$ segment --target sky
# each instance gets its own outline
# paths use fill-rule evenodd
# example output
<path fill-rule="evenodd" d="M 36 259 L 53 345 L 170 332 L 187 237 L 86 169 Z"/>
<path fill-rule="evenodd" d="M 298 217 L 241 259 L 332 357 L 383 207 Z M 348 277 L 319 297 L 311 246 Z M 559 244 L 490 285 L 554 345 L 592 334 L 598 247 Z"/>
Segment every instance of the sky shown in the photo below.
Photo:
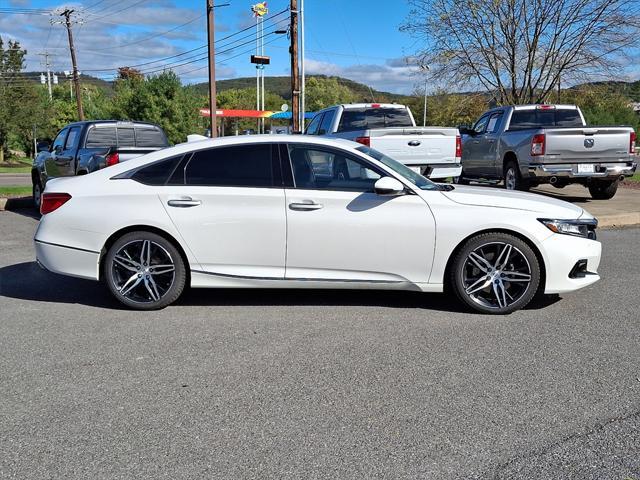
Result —
<path fill-rule="evenodd" d="M 113 79 L 117 66 L 136 66 L 146 73 L 156 73 L 169 66 L 187 83 L 207 81 L 206 52 L 206 38 L 205 0 L 88 0 L 64 3 L 45 0 L 0 0 L 0 7 L 55 10 L 64 7 L 72 8 L 78 13 L 73 17 L 79 22 L 73 26 L 79 69 L 82 73 L 108 79 Z M 336 75 L 367 84 L 378 90 L 406 94 L 411 93 L 419 82 L 415 66 L 407 65 L 406 58 L 413 53 L 413 39 L 398 30 L 410 10 L 405 0 L 305 0 L 306 73 Z M 252 1 L 218 0 L 215 11 L 217 58 L 217 79 L 255 76 L 255 67 L 248 60 L 255 47 L 255 21 L 251 11 Z M 38 54 L 48 50 L 52 69 L 56 71 L 70 70 L 71 63 L 66 30 L 59 22 L 60 14 L 24 15 L 0 13 L 0 35 L 4 39 L 17 39 L 28 52 L 26 59 L 27 71 L 43 71 L 43 57 Z M 289 0 L 272 0 L 267 2 L 269 11 L 265 21 L 265 50 L 272 60 L 265 73 L 269 76 L 289 76 L 288 36 L 269 33 L 288 26 L 288 14 L 274 15 L 288 8 Z"/>

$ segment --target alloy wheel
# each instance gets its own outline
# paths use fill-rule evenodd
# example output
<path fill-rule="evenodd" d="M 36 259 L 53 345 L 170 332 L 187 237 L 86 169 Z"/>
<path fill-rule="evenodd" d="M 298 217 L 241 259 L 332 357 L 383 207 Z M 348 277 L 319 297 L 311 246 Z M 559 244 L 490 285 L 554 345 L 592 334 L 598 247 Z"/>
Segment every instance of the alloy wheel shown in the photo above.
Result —
<path fill-rule="evenodd" d="M 143 239 L 129 242 L 122 246 L 114 255 L 111 266 L 114 285 L 117 292 L 124 297 L 133 302 L 140 303 L 150 303 L 157 302 L 164 297 L 171 288 L 175 279 L 176 266 L 170 253 L 161 245 L 151 240 Z"/>
<path fill-rule="evenodd" d="M 506 309 L 515 303 L 525 295 L 529 289 L 532 279 L 532 270 L 528 260 L 521 250 L 509 243 L 501 242 L 492 242 L 481 245 L 468 254 L 461 271 L 464 293 L 474 302 L 485 308 L 500 310 Z"/>

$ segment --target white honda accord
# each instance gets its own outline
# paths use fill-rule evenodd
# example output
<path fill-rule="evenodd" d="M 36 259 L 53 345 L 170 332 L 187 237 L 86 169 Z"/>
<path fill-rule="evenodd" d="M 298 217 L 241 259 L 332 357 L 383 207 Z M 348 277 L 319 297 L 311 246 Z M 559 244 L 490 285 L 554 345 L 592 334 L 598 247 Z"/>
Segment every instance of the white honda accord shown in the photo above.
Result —
<path fill-rule="evenodd" d="M 505 314 L 526 306 L 536 294 L 569 292 L 596 282 L 602 246 L 595 239 L 596 219 L 579 207 L 543 196 L 503 190 L 435 184 L 376 150 L 349 141 L 295 136 L 257 136 L 205 140 L 179 145 L 80 177 L 48 181 L 41 205 L 42 218 L 34 238 L 38 263 L 52 272 L 93 280 L 103 280 L 114 296 L 128 307 L 145 310 L 162 308 L 177 300 L 187 283 L 190 287 L 259 288 L 306 288 L 395 289 L 428 292 L 452 292 L 470 308 L 486 313 Z"/>

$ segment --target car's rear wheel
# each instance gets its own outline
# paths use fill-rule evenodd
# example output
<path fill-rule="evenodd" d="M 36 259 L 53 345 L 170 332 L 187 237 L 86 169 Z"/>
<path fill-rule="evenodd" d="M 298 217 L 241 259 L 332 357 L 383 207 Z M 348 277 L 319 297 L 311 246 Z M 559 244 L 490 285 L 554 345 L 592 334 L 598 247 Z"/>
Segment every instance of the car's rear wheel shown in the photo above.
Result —
<path fill-rule="evenodd" d="M 517 162 L 513 161 L 510 161 L 505 164 L 504 171 L 504 185 L 507 190 L 514 190 L 527 191 L 529 188 L 529 184 L 522 176 L 519 168 Z"/>
<path fill-rule="evenodd" d="M 42 194 L 42 187 L 40 182 L 37 178 L 33 180 L 32 191 L 32 196 L 34 205 L 38 210 L 40 209 Z"/>
<path fill-rule="evenodd" d="M 539 261 L 531 247 L 524 241 L 510 234 L 496 232 L 478 235 L 468 240 L 458 252 L 453 261 L 449 279 L 459 299 L 474 310 L 484 313 L 495 314 L 507 314 L 524 307 L 530 302 L 537 292 L 541 277 Z"/>
<path fill-rule="evenodd" d="M 591 195 L 593 199 L 603 200 L 607 200 L 613 198 L 618 190 L 619 180 L 611 180 L 607 181 L 603 180 L 595 180 L 589 184 L 588 188 Z"/>
<path fill-rule="evenodd" d="M 177 300 L 184 288 L 186 280 L 186 274 L 185 265 L 179 252 L 173 244 L 162 236 L 149 232 L 140 231 L 126 234 L 120 238 L 109 248 L 104 261 L 104 277 L 111 292 L 119 301 L 131 308 L 142 310 L 153 310 L 163 308 Z"/>

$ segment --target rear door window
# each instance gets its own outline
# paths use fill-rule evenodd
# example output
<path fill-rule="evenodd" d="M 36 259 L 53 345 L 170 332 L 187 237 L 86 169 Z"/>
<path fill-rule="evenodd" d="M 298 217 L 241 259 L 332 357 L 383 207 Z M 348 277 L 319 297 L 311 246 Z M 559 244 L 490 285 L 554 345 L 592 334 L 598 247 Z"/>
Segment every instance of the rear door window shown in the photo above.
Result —
<path fill-rule="evenodd" d="M 80 127 L 71 127 L 68 132 L 67 138 L 65 144 L 65 150 L 68 150 L 76 148 L 78 144 L 80 129 Z"/>
<path fill-rule="evenodd" d="M 325 112 L 323 117 L 319 128 L 317 134 L 320 135 L 325 135 L 331 133 L 331 129 L 335 115 L 336 111 L 334 109 L 329 111 Z"/>
<path fill-rule="evenodd" d="M 308 126 L 306 132 L 306 134 L 310 135 L 314 135 L 317 134 L 323 117 L 323 114 L 318 114 L 313 118 L 311 122 Z"/>
<path fill-rule="evenodd" d="M 282 186 L 279 178 L 279 162 L 272 161 L 272 149 L 271 144 L 256 144 L 214 148 L 194 152 L 187 164 L 184 172 L 186 185 L 250 187 L 273 187 L 277 185 Z"/>

